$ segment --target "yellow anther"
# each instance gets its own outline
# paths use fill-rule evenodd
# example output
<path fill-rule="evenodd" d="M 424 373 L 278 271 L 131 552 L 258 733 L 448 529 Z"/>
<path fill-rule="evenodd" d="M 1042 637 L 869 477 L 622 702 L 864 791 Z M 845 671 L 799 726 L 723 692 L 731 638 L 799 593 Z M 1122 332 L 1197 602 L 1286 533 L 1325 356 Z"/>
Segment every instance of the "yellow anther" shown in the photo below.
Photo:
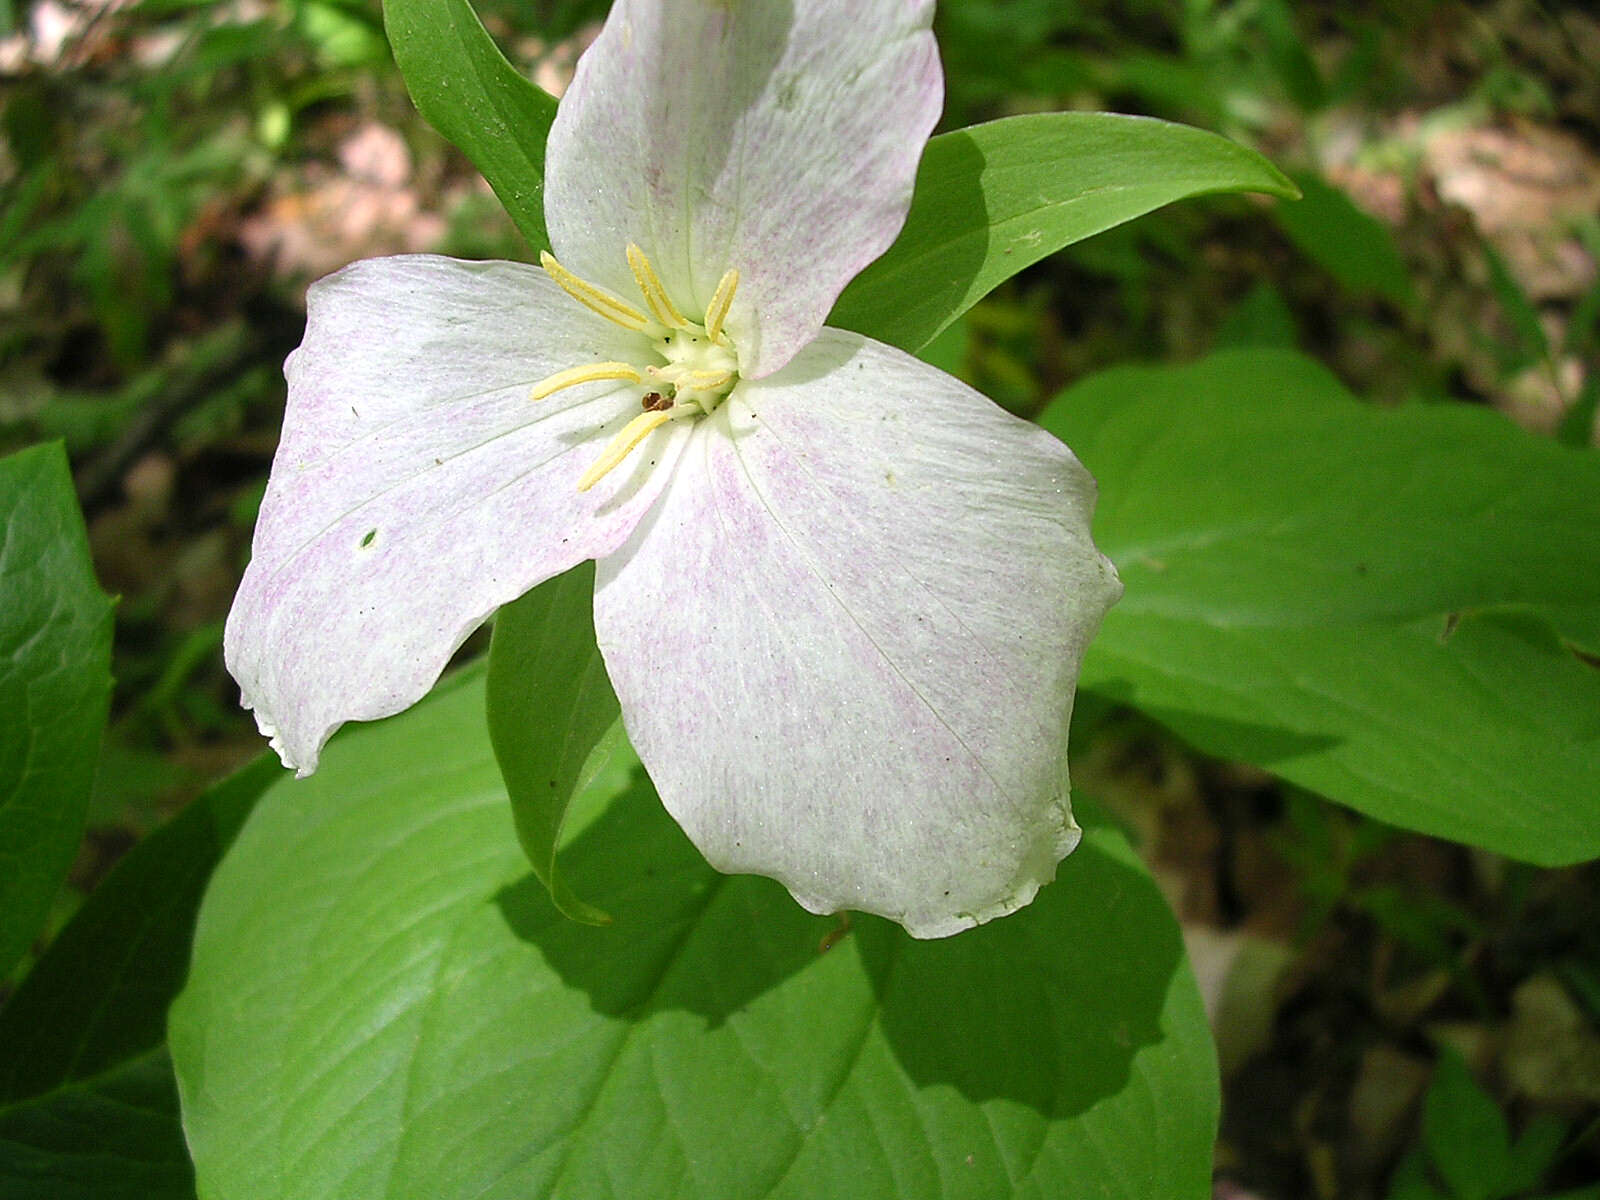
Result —
<path fill-rule="evenodd" d="M 671 302 L 663 285 L 648 258 L 637 244 L 630 242 L 626 249 L 626 256 L 636 282 L 648 308 L 660 323 L 670 328 L 682 329 L 688 327 L 689 323 Z"/>
<path fill-rule="evenodd" d="M 732 372 L 704 370 L 681 370 L 672 377 L 678 387 L 693 390 L 715 390 L 726 386 L 734 381 L 736 377 Z"/>
<path fill-rule="evenodd" d="M 737 269 L 729 269 L 720 280 L 707 311 L 705 328 L 708 336 L 712 341 L 718 340 L 739 283 L 739 274 Z"/>
<path fill-rule="evenodd" d="M 669 411 L 646 411 L 634 417 L 608 444 L 599 457 L 580 477 L 577 487 L 580 492 L 585 492 L 622 462 L 643 439 L 673 417 Z"/>
<path fill-rule="evenodd" d="M 606 380 L 622 380 L 632 383 L 639 383 L 643 380 L 638 370 L 629 364 L 618 362 L 602 362 L 562 370 L 546 378 L 534 386 L 529 398 L 534 401 L 539 401 L 561 390 L 585 383 Z"/>
<path fill-rule="evenodd" d="M 576 300 L 609 321 L 634 331 L 647 331 L 655 324 L 644 314 L 603 288 L 585 281 L 566 269 L 548 252 L 541 252 L 540 261 L 544 269 L 559 286 Z"/>

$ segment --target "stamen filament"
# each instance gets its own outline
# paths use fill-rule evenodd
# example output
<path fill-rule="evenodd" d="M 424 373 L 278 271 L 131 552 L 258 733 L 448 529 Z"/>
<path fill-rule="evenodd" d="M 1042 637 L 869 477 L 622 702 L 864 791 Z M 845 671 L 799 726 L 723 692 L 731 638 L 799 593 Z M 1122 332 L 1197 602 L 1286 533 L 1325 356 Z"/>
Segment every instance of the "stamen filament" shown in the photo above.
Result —
<path fill-rule="evenodd" d="M 713 342 L 718 340 L 739 283 L 739 272 L 735 269 L 731 269 L 724 274 L 718 285 L 706 314 L 706 329 L 707 335 Z"/>
<path fill-rule="evenodd" d="M 637 332 L 649 331 L 654 324 L 647 316 L 611 293 L 578 277 L 564 267 L 548 252 L 541 252 L 540 259 L 541 265 L 557 284 L 577 301 L 613 323 Z"/>
<path fill-rule="evenodd" d="M 580 477 L 577 487 L 580 492 L 586 492 L 603 477 L 623 462 L 628 455 L 646 436 L 674 417 L 669 411 L 645 411 L 634 417 L 608 444 L 599 457 Z"/>
<path fill-rule="evenodd" d="M 689 323 L 673 304 L 648 258 L 637 244 L 630 242 L 626 249 L 626 256 L 638 287 L 652 313 L 660 323 L 670 328 L 683 329 L 688 327 Z"/>
<path fill-rule="evenodd" d="M 585 383 L 606 380 L 622 380 L 632 383 L 642 383 L 642 376 L 636 368 L 626 363 L 618 362 L 602 362 L 593 364 L 583 365 L 559 371 L 536 384 L 530 394 L 531 401 L 539 401 L 561 390 Z"/>

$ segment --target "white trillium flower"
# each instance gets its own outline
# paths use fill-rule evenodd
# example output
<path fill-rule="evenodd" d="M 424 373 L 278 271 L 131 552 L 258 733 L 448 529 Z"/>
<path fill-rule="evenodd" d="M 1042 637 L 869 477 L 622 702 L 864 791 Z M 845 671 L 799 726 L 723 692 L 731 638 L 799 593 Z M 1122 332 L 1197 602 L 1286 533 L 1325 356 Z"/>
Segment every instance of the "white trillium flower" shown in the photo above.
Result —
<path fill-rule="evenodd" d="M 338 725 L 398 713 L 429 690 L 460 643 L 502 605 L 586 559 L 598 559 L 594 628 L 629 736 L 667 808 L 715 868 L 778 878 L 808 910 L 883 913 L 920 937 L 944 936 L 1025 905 L 1080 838 L 1067 801 L 1065 740 L 1081 655 L 1121 585 L 1089 537 L 1095 483 L 1065 445 L 901 350 L 822 324 L 845 284 L 892 243 L 905 220 L 918 161 L 943 99 L 928 0 L 619 0 L 564 98 L 549 137 L 545 184 L 551 255 L 538 266 L 415 255 L 362 261 L 312 285 L 305 341 L 287 360 L 288 410 L 247 569 L 226 628 L 226 662 L 282 760 L 305 776 Z"/>

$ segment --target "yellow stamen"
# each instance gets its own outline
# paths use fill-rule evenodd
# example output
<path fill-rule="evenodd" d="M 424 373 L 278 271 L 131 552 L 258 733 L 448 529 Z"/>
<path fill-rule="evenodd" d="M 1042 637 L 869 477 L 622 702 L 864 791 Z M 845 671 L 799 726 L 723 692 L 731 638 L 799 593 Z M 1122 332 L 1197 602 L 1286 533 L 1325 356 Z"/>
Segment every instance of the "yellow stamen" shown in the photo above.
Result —
<path fill-rule="evenodd" d="M 562 370 L 541 381 L 533 387 L 530 397 L 532 401 L 539 401 L 561 390 L 585 383 L 606 380 L 622 380 L 632 383 L 639 383 L 643 380 L 638 370 L 629 364 L 618 362 L 601 362 Z"/>
<path fill-rule="evenodd" d="M 727 371 L 683 370 L 672 378 L 678 387 L 693 390 L 712 390 L 726 386 L 735 379 L 735 374 Z"/>
<path fill-rule="evenodd" d="M 611 293 L 578 277 L 564 267 L 548 252 L 541 252 L 540 261 L 545 270 L 560 287 L 576 300 L 609 321 L 634 331 L 644 331 L 652 327 L 653 323 L 647 316 Z"/>
<path fill-rule="evenodd" d="M 688 322 L 672 303 L 663 285 L 648 258 L 636 243 L 629 243 L 626 249 L 626 256 L 638 287 L 652 313 L 660 323 L 670 328 L 684 329 L 688 327 Z"/>
<path fill-rule="evenodd" d="M 718 340 L 739 283 L 739 272 L 735 269 L 731 269 L 724 274 L 718 285 L 706 314 L 706 333 L 712 341 Z"/>
<path fill-rule="evenodd" d="M 647 411 L 635 416 L 608 444 L 599 457 L 580 477 L 577 487 L 580 492 L 585 492 L 612 470 L 618 466 L 645 437 L 672 418 L 669 411 Z"/>

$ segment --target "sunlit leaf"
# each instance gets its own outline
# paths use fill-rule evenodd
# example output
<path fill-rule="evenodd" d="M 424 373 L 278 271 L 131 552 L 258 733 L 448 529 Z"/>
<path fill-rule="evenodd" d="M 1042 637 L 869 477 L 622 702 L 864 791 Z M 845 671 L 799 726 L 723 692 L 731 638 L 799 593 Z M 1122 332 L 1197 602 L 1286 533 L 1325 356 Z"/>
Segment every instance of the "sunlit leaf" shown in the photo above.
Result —
<path fill-rule="evenodd" d="M 511 66 L 482 25 L 467 0 L 383 0 L 384 24 L 396 60 L 416 107 L 443 136 L 460 148 L 480 171 L 534 250 L 549 247 L 543 209 L 543 170 L 545 138 L 555 113 L 557 101 Z"/>
<path fill-rule="evenodd" d="M 897 242 L 844 290 L 827 323 L 857 331 L 912 351 L 918 350 L 998 284 L 1059 249 L 1172 202 L 1211 193 L 1250 191 L 1285 197 L 1296 195 L 1293 185 L 1261 155 L 1214 134 L 1180 124 L 1113 114 L 1068 112 L 1011 117 L 941 135 L 931 140 L 923 156 L 910 215 Z"/>
<path fill-rule="evenodd" d="M 949 940 L 917 943 L 879 918 L 843 923 L 806 914 L 772 881 L 714 874 L 671 823 L 639 770 L 608 770 L 615 799 L 580 819 L 563 861 L 579 889 L 606 896 L 615 923 L 598 929 L 563 918 L 519 849 L 484 729 L 482 680 L 465 675 L 403 716 L 335 738 L 317 775 L 269 791 L 219 870 L 202 911 L 191 977 L 169 1029 L 201 1192 L 211 1200 L 400 1197 L 822 1197 L 1207 1196 L 1218 1087 L 1208 1032 L 1172 915 L 1121 835 L 1088 814 L 1085 842 L 1028 909 Z"/>
<path fill-rule="evenodd" d="M 1577 652 L 1600 649 L 1600 456 L 1536 439 L 1493 412 L 1462 406 L 1416 406 L 1386 412 L 1357 403 L 1320 367 L 1291 353 L 1224 353 L 1193 367 L 1113 369 L 1067 390 L 1042 420 L 1073 447 L 1101 483 L 1095 539 L 1118 566 L 1127 588 L 1084 663 L 1083 686 L 1141 708 L 1208 753 L 1248 761 L 1385 821 L 1543 864 L 1571 863 L 1600 854 L 1593 781 L 1600 776 L 1600 671 Z"/>

